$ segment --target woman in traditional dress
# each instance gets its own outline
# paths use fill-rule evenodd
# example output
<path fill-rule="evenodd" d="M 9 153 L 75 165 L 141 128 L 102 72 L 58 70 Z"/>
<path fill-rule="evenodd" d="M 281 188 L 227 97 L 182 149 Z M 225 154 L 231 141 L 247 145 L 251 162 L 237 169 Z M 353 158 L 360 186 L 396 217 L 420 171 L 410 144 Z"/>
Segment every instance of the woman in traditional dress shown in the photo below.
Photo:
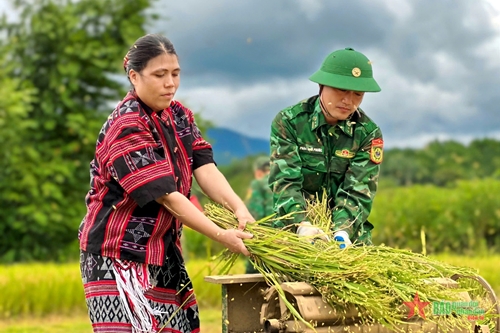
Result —
<path fill-rule="evenodd" d="M 246 223 L 254 221 L 243 202 L 235 193 L 214 163 L 211 145 L 203 139 L 191 111 L 174 99 L 180 80 L 181 71 L 175 49 L 168 39 L 160 35 L 146 35 L 136 41 L 124 58 L 124 69 L 133 87 L 109 116 L 98 136 L 95 155 L 90 164 L 91 186 L 86 198 L 87 212 L 80 227 L 81 271 L 90 319 L 95 332 L 199 332 L 198 308 L 192 285 L 185 267 L 180 240 L 183 224 L 222 244 L 234 252 L 250 255 L 241 239 L 252 238 L 251 234 L 242 231 Z M 239 229 L 223 230 L 213 223 L 189 201 L 193 175 L 204 192 L 213 200 L 229 207 L 240 221 Z"/>

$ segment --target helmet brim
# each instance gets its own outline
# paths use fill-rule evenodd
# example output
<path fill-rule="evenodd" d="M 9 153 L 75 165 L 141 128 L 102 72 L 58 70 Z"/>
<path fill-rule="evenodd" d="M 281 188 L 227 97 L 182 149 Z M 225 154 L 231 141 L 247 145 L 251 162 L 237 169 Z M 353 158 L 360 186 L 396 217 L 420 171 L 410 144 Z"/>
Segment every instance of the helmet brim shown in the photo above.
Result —
<path fill-rule="evenodd" d="M 372 78 L 357 77 L 328 73 L 321 70 L 318 70 L 308 78 L 312 81 L 319 84 L 339 89 L 363 92 L 380 92 L 381 89 L 377 82 Z"/>

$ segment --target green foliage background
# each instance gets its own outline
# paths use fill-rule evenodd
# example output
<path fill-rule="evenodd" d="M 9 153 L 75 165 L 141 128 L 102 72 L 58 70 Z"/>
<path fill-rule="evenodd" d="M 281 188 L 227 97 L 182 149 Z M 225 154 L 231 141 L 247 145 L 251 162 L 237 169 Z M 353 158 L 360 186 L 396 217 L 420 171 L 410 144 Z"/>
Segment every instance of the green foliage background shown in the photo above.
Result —
<path fill-rule="evenodd" d="M 0 106 L 0 140 L 6 156 L 0 160 L 0 260 L 7 262 L 23 260 L 47 260 L 73 258 L 75 253 L 68 254 L 67 247 L 75 242 L 78 224 L 85 212 L 84 197 L 88 189 L 89 175 L 89 164 L 94 152 L 96 138 L 105 119 L 117 101 L 123 96 L 125 85 L 116 80 L 116 73 L 123 73 L 121 61 L 129 46 L 145 32 L 144 25 L 148 17 L 145 12 L 152 2 L 148 0 L 85 0 L 75 1 L 53 0 L 15 0 L 14 5 L 20 14 L 20 21 L 10 22 L 4 16 L 0 24 L 1 37 L 0 44 L 0 70 L 3 96 Z"/>
<path fill-rule="evenodd" d="M 370 220 L 375 226 L 373 237 L 375 243 L 384 243 L 392 247 L 409 248 L 416 252 L 423 252 L 422 235 L 425 234 L 425 249 L 427 253 L 451 252 L 455 254 L 500 253 L 500 208 L 499 204 L 500 180 L 487 178 L 473 181 L 459 181 L 453 186 L 443 188 L 430 185 L 416 185 L 408 187 L 382 188 L 376 197 Z"/>
<path fill-rule="evenodd" d="M 500 179 L 500 144 L 498 140 L 490 139 L 476 139 L 467 145 L 454 141 L 441 142 L 437 141 L 432 142 L 421 149 L 392 149 L 385 152 L 386 157 L 381 169 L 381 180 L 386 181 L 392 181 L 395 186 L 407 186 L 417 184 L 430 184 L 438 186 L 453 185 L 456 180 L 471 180 L 489 177 Z"/>
<path fill-rule="evenodd" d="M 147 13 L 154 0 L 16 0 L 12 2 L 20 15 L 18 21 L 12 22 L 3 17 L 0 21 L 0 82 L 2 89 L 0 104 L 0 142 L 4 154 L 0 161 L 0 262 L 9 262 L 41 260 L 72 261 L 78 257 L 77 228 L 85 212 L 84 198 L 89 186 L 89 164 L 94 152 L 96 138 L 102 124 L 116 102 L 122 98 L 127 87 L 122 67 L 122 58 L 133 41 L 146 33 L 145 24 L 156 18 Z M 431 143 L 421 149 L 392 149 L 385 152 L 379 191 L 370 220 L 375 224 L 374 240 L 379 243 L 422 251 L 422 234 L 426 239 L 426 252 L 433 253 L 448 251 L 456 253 L 498 252 L 500 245 L 500 212 L 497 198 L 500 188 L 500 141 L 480 138 L 467 145 L 452 141 Z M 220 167 L 239 196 L 244 198 L 253 175 L 251 168 L 255 155 Z M 186 230 L 186 254 L 205 257 L 218 251 L 221 247 L 191 230 Z M 199 127 L 204 131 L 212 125 L 197 114 Z M 203 203 L 207 201 L 195 183 L 194 191 Z"/>

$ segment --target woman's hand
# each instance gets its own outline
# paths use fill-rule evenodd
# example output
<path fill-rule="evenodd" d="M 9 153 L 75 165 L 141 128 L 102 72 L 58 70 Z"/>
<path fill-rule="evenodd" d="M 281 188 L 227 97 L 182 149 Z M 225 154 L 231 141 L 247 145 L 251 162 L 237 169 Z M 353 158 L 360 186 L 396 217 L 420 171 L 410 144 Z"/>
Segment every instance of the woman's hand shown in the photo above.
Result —
<path fill-rule="evenodd" d="M 232 252 L 236 253 L 240 253 L 248 257 L 250 254 L 243 242 L 243 239 L 249 239 L 253 237 L 253 235 L 249 233 L 236 229 L 228 229 L 230 230 L 225 230 L 221 232 L 217 235 L 217 241 L 224 245 L 226 247 Z"/>
<path fill-rule="evenodd" d="M 253 217 L 245 206 L 240 207 L 242 208 L 237 209 L 234 213 L 238 221 L 238 229 L 240 230 L 244 230 L 246 225 L 246 223 L 250 223 L 255 222 L 255 221 L 254 217 Z"/>

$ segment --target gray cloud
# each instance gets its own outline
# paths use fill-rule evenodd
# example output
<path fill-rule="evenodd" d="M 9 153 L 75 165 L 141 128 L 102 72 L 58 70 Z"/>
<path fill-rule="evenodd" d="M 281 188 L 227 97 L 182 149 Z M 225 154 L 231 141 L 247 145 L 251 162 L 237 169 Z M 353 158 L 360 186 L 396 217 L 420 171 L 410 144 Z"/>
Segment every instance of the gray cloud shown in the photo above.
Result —
<path fill-rule="evenodd" d="M 172 18 L 160 27 L 172 39 L 179 51 L 186 75 L 204 77 L 208 76 L 233 81 L 256 82 L 268 77 L 292 77 L 300 75 L 307 75 L 316 69 L 327 53 L 347 46 L 358 47 L 380 44 L 389 27 L 385 23 L 392 18 L 387 13 L 381 12 L 377 15 L 372 14 L 377 8 L 369 1 L 353 1 L 346 5 L 342 2 L 334 1 L 299 1 L 289 0 L 267 1 L 229 1 L 217 0 L 204 3 L 193 0 L 188 0 L 177 4 L 167 1 L 163 1 L 165 8 L 172 8 Z"/>
<path fill-rule="evenodd" d="M 382 88 L 382 93 L 366 94 L 362 107 L 381 126 L 388 146 L 421 146 L 433 139 L 455 139 L 463 142 L 474 138 L 487 136 L 500 138 L 500 113 L 497 108 L 500 103 L 500 7 L 494 7 L 494 0 L 362 0 L 340 1 L 312 0 L 214 0 L 210 1 L 192 0 L 174 1 L 158 0 L 154 10 L 164 18 L 147 29 L 151 32 L 162 32 L 173 41 L 179 54 L 182 68 L 182 84 L 177 96 L 196 111 L 202 110 L 203 116 L 214 121 L 219 126 L 230 127 L 248 135 L 266 138 L 269 134 L 270 123 L 279 110 L 317 92 L 317 87 L 308 80 L 308 76 L 318 68 L 326 55 L 336 49 L 350 46 L 366 54 L 373 62 L 375 76 Z"/>
<path fill-rule="evenodd" d="M 192 0 L 186 0 L 181 4 L 165 3 L 176 15 L 162 27 L 178 47 L 184 69 L 183 76 L 187 89 L 182 91 L 181 96 L 192 96 L 193 105 L 203 107 L 205 115 L 223 126 L 231 127 L 238 123 L 237 129 L 245 133 L 265 137 L 273 116 L 281 109 L 315 93 L 316 89 L 307 82 L 307 77 L 316 69 L 327 54 L 335 49 L 351 46 L 365 53 L 374 63 L 375 76 L 383 88 L 382 93 L 366 95 L 363 107 L 382 128 L 389 145 L 410 144 L 412 138 L 424 144 L 433 138 L 453 138 L 459 140 L 495 134 L 500 123 L 499 105 L 500 63 L 498 56 L 500 49 L 500 25 L 493 20 L 495 14 L 486 1 L 452 0 L 434 1 L 400 0 L 306 1 L 244 1 L 216 0 L 208 4 Z M 198 99 L 202 87 L 211 87 L 212 96 Z M 262 93 L 268 90 L 278 90 L 280 94 Z M 224 105 L 230 105 L 228 112 L 220 112 Z M 287 82 L 291 89 L 283 89 L 283 82 Z"/>
<path fill-rule="evenodd" d="M 432 133 L 444 133 L 456 135 L 466 135 L 472 133 L 479 135 L 497 130 L 500 120 L 496 107 L 500 101 L 500 96 L 495 92 L 500 84 L 500 68 L 498 60 L 491 61 L 492 55 L 489 44 L 496 43 L 495 52 L 499 51 L 498 43 L 499 31 L 494 25 L 485 3 L 465 1 L 416 2 L 411 2 L 411 13 L 403 20 L 398 21 L 392 33 L 387 36 L 387 55 L 394 66 L 393 70 L 413 83 L 412 89 L 420 85 L 435 90 L 424 95 L 430 97 L 419 101 L 415 89 L 400 97 L 410 104 L 404 107 L 410 112 L 415 112 L 409 118 L 413 120 L 409 134 L 416 134 L 425 131 Z M 392 88 L 397 91 L 397 87 Z"/>

